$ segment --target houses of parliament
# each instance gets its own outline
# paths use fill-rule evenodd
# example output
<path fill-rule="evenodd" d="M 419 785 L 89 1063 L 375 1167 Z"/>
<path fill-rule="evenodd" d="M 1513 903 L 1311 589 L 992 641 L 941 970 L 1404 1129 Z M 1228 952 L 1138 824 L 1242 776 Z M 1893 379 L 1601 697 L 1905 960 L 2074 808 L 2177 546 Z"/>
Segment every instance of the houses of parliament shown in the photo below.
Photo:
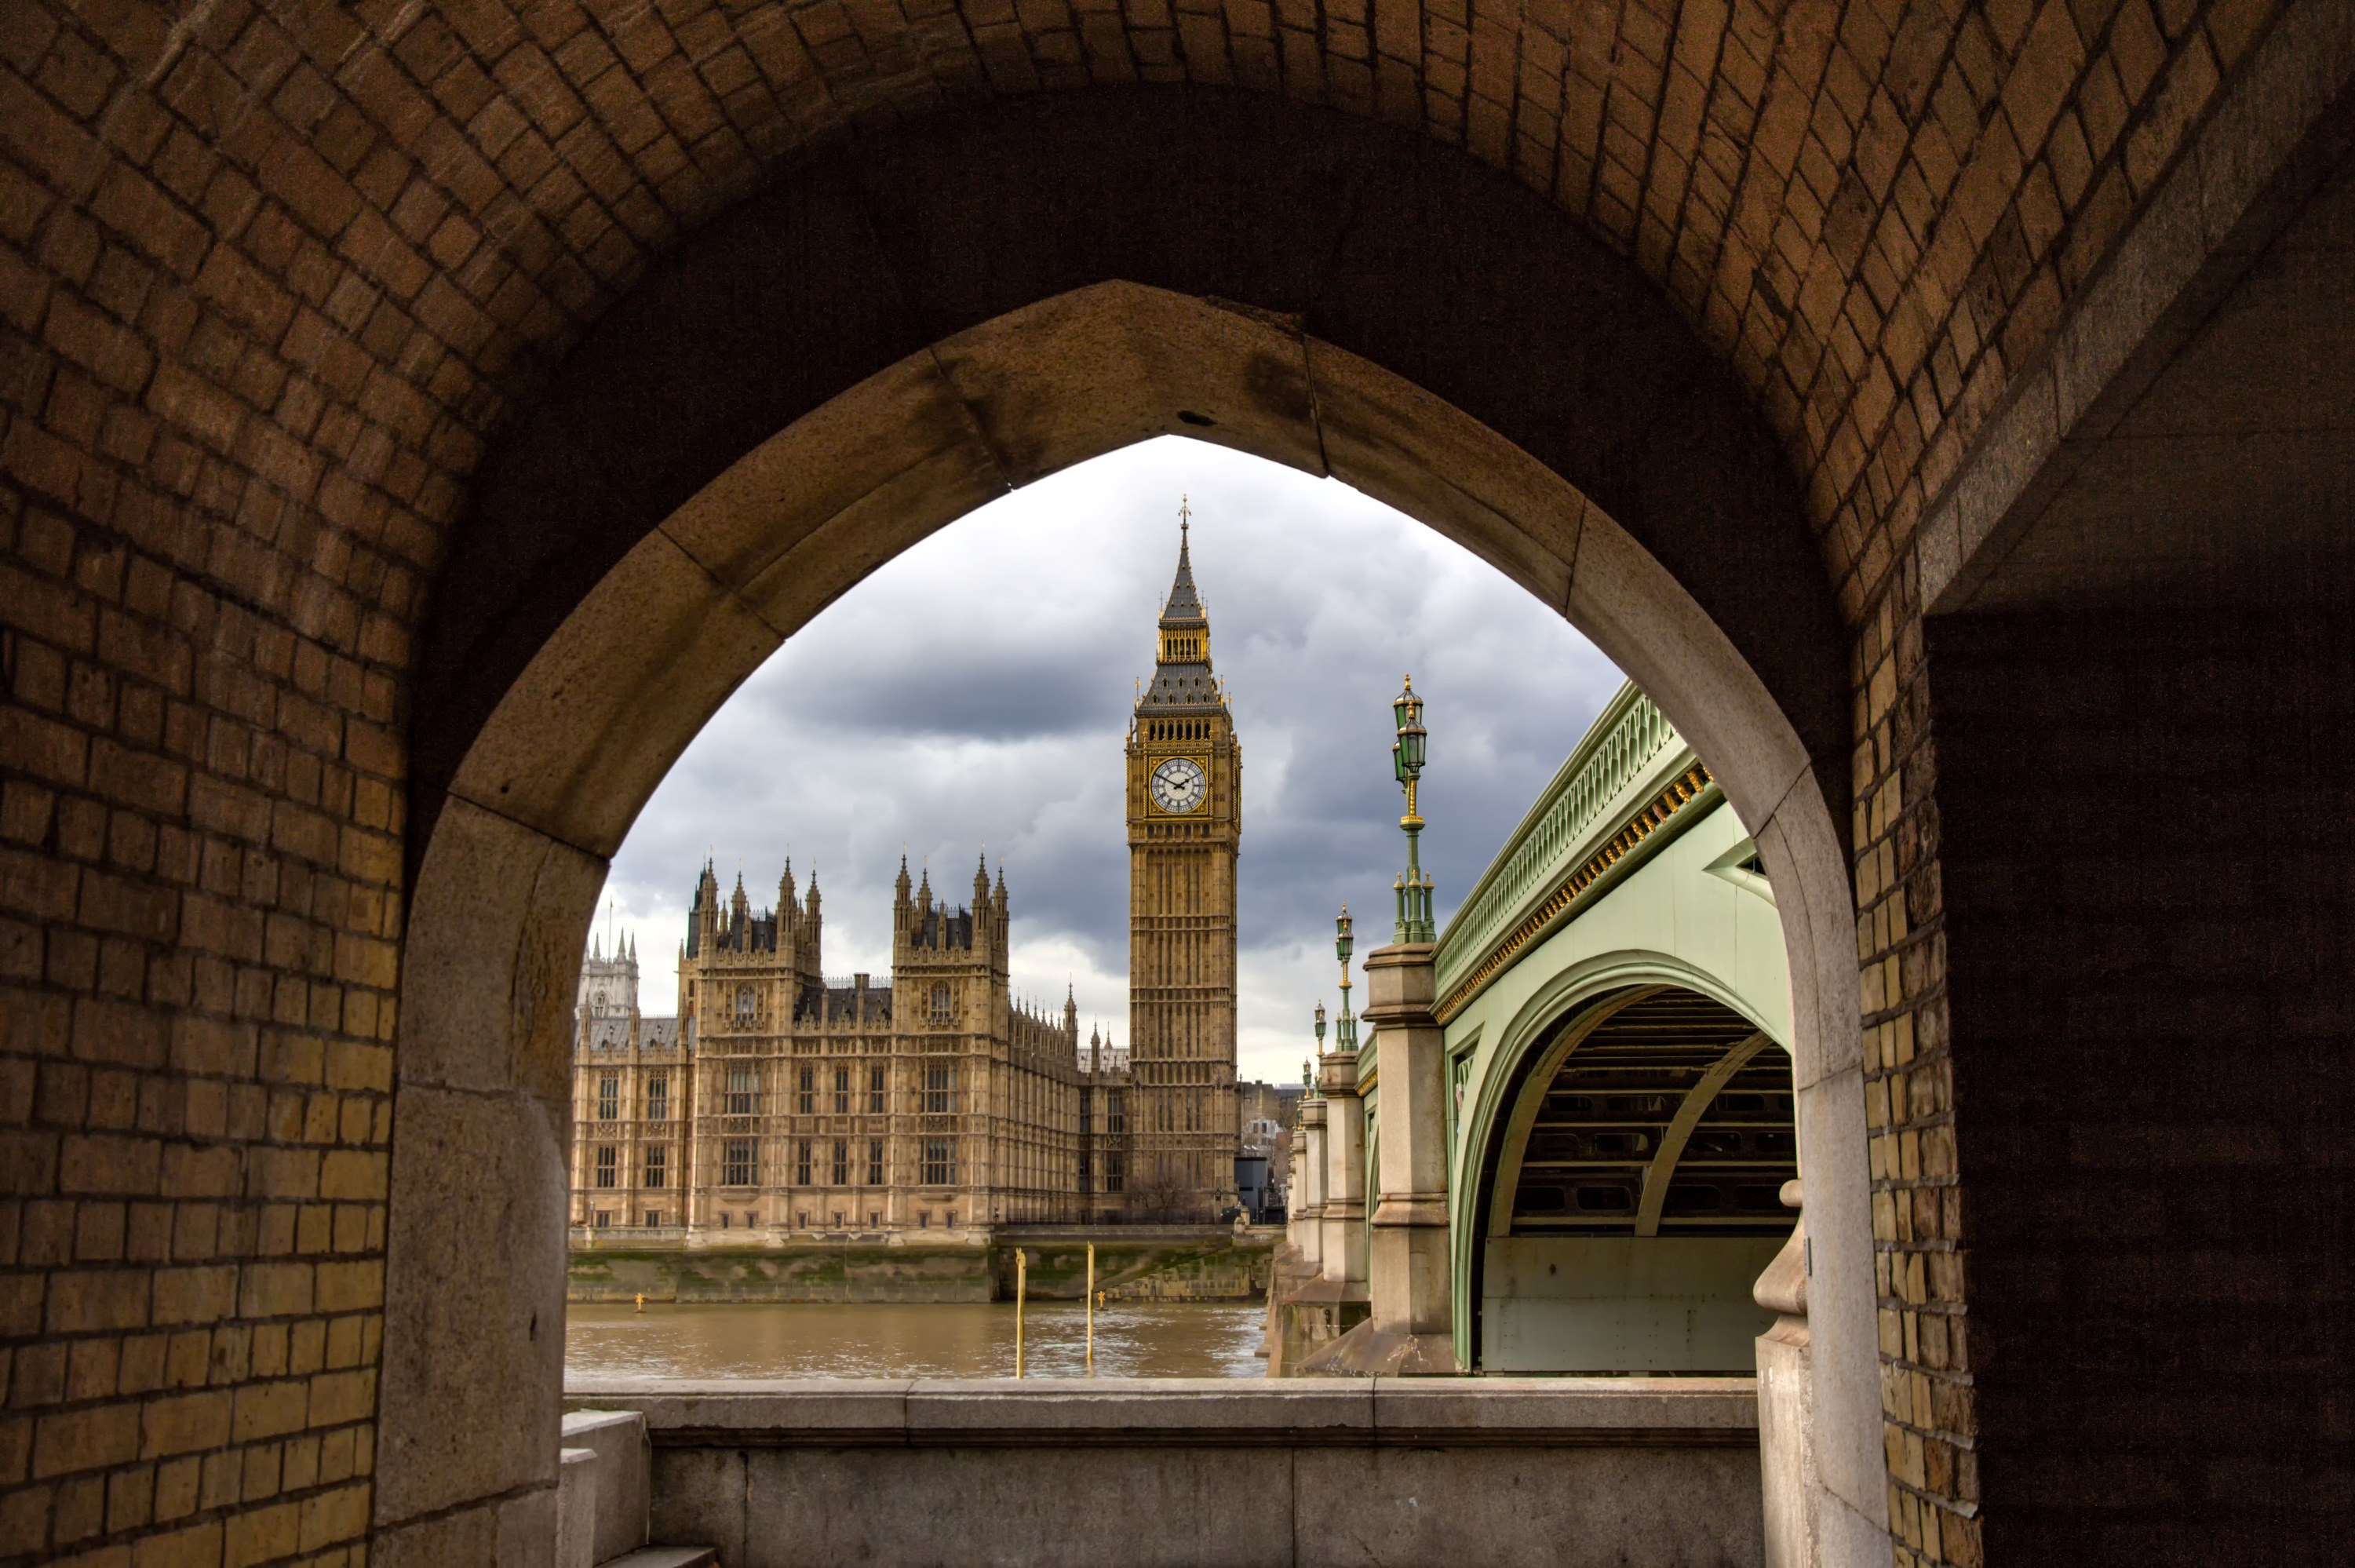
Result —
<path fill-rule="evenodd" d="M 1236 1204 L 1236 862 L 1241 757 L 1225 694 L 1213 675 L 1209 619 L 1195 584 L 1183 513 L 1177 575 L 1158 621 L 1154 677 L 1141 687 L 1124 744 L 1131 930 L 1129 1045 L 1081 1036 L 1076 1005 L 1043 1015 L 1018 1002 L 1009 981 L 1010 902 L 1004 877 L 976 869 L 967 902 L 954 905 L 901 862 L 895 889 L 890 975 L 829 978 L 823 970 L 821 896 L 814 875 L 804 893 L 787 864 L 771 908 L 755 909 L 741 882 L 724 895 L 709 860 L 700 871 L 678 956 L 676 1014 L 641 1015 L 635 944 L 592 947 L 581 969 L 575 1048 L 571 1222 L 592 1228 L 881 1232 L 966 1230 L 1000 1223 L 1213 1219 Z"/>

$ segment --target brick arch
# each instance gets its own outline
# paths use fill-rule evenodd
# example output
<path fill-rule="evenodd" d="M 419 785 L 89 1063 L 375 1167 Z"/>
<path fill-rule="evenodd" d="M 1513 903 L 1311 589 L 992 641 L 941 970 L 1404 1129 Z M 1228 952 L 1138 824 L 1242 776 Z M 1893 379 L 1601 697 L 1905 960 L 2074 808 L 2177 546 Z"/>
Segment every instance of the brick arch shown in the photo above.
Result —
<path fill-rule="evenodd" d="M 2241 209 L 2234 179 L 2275 167 L 2284 91 L 2230 105 L 2285 32 L 2305 80 L 2343 80 L 2331 0 L 2048 0 L 2030 5 L 1746 0 L 1676 5 L 1535 3 L 1476 17 L 1439 3 L 1011 11 L 975 0 L 920 16 L 875 5 L 326 5 L 28 1 L 0 27 L 0 295 L 7 560 L 6 959 L 12 1174 L 27 1195 L 10 1299 L 40 1317 L 37 1351 L 123 1369 L 119 1381 L 17 1377 L 14 1395 L 61 1445 L 5 1502 L 55 1520 L 54 1545 L 232 1530 L 261 1548 L 363 1532 L 400 933 L 417 837 L 403 816 L 420 620 L 483 461 L 570 350 L 682 240 L 808 157 L 957 105 L 1135 80 L 1228 86 L 1393 123 L 1509 176 L 1632 261 L 1732 370 L 1785 454 L 1852 640 L 1859 882 L 1883 1082 L 1910 1074 L 1933 1139 L 1948 1134 L 1935 782 L 1921 637 L 1924 602 L 1990 520 L 2058 443 L 2048 353 L 2133 224 L 2185 232 Z M 1902 1536 L 1967 1560 L 1979 1543 L 1968 1371 L 1908 1350 Z M 1902 1312 L 1963 1314 L 1957 1170 L 1907 1163 L 1884 1242 Z M 306 1482 L 217 1484 L 285 1442 L 325 1450 Z M 248 1353 L 255 1336 L 325 1336 L 325 1366 Z M 2158 311 L 2176 283 L 2138 264 L 2112 278 Z M 139 1457 L 149 1409 L 175 1425 L 176 1457 Z M 270 1421 L 231 1435 L 229 1399 L 273 1401 Z M 160 1205 L 123 1213 L 141 1193 L 185 1203 L 164 1246 Z M 1992 484 L 1960 485 L 1977 444 L 1993 451 Z M 2144 327 L 2079 336 L 2124 356 Z M 261 1115 L 292 1094 L 328 1123 Z"/>
<path fill-rule="evenodd" d="M 732 688 L 806 618 L 899 551 L 1016 484 L 1157 433 L 1177 431 L 1344 479 L 1465 544 L 1589 632 L 1691 736 L 1758 837 L 1785 907 L 1812 1177 L 1823 1189 L 1818 1342 L 1838 1420 L 1826 1467 L 1859 1517 L 1880 1521 L 1879 1410 L 1868 1396 L 1842 1412 L 1838 1392 L 1871 1391 L 1874 1339 L 1849 902 L 1830 792 L 1783 699 L 1690 589 L 1594 497 L 1447 399 L 1303 328 L 1297 316 L 1125 281 L 1092 283 L 978 323 L 865 375 L 750 448 L 664 512 L 639 500 L 680 452 L 724 455 L 745 431 L 728 353 L 715 350 L 717 394 L 704 405 L 665 380 L 681 342 L 710 340 L 693 310 L 749 296 L 725 274 L 693 270 L 653 287 L 664 306 L 584 347 L 582 387 L 550 390 L 559 418 L 526 427 L 517 456 L 493 464 L 474 561 L 502 561 L 470 595 L 455 574 L 426 667 L 471 673 L 485 684 L 420 688 L 420 732 L 464 735 L 433 800 L 417 803 L 422 845 L 406 942 L 376 1513 L 384 1543 L 432 1555 L 549 1483 L 559 1350 L 538 1328 L 560 1320 L 571 973 L 609 856 L 673 760 Z M 1778 472 L 1771 446 L 1691 443 L 1672 507 L 1654 501 L 1646 519 L 1673 548 L 1758 560 L 1736 530 L 1763 526 Z M 1482 302 L 1498 327 L 1476 346 L 1503 385 L 1541 386 L 1561 343 L 1497 295 Z M 1838 659 L 1828 612 L 1813 646 L 1785 599 L 1773 651 L 1777 674 Z M 445 1284 L 454 1262 L 485 1255 L 510 1260 L 506 1273 L 453 1301 Z M 1627 404 L 1642 404 L 1641 374 L 1689 378 L 1694 361 L 1663 342 L 1648 373 L 1628 373 Z M 772 235 L 718 230 L 722 257 L 773 256 Z M 794 319 L 842 317 L 813 269 Z M 757 361 L 769 329 L 751 320 L 741 333 Z M 581 413 L 618 387 L 630 394 L 594 419 Z M 1446 285 L 1446 264 L 1429 256 L 1417 273 Z M 1553 443 L 1573 453 L 1593 432 L 1566 432 Z"/>
<path fill-rule="evenodd" d="M 1800 496 L 1737 383 L 1639 273 L 1547 204 L 1444 147 L 1330 113 L 1231 92 L 1138 89 L 1041 100 L 938 118 L 816 158 L 695 235 L 613 311 L 537 395 L 477 474 L 471 512 L 442 566 L 417 667 L 412 773 L 421 823 L 486 714 L 534 650 L 628 549 L 752 446 L 848 388 L 937 343 L 959 343 L 950 361 L 934 443 L 977 432 L 975 485 L 1017 487 L 1063 462 L 1062 411 L 1027 403 L 989 382 L 988 324 L 1050 298 L 1114 280 L 1228 304 L 1273 327 L 1234 381 L 1124 398 L 1123 424 L 1092 438 L 1107 445 L 1169 431 L 1241 444 L 1348 391 L 1276 345 L 1286 333 L 1383 367 L 1477 421 L 1591 498 L 1678 580 L 1768 687 L 1810 757 L 1841 755 L 1849 740 L 1836 612 L 1806 529 Z M 1519 546 L 1523 584 L 1561 610 L 1576 538 L 1564 535 L 1551 577 Z M 1278 439 L 1269 454 L 1321 472 L 1331 454 Z M 1393 433 L 1369 427 L 1357 436 L 1371 449 Z M 1153 347 L 1129 350 L 1149 373 Z"/>
<path fill-rule="evenodd" d="M 962 1 L 939 11 L 839 3 L 738 7 L 709 0 L 642 7 L 457 0 L 365 10 L 236 3 L 28 14 L 9 48 L 25 90 L 9 106 L 20 168 L 123 239 L 170 298 L 150 305 L 136 281 L 91 279 L 80 236 L 50 260 L 160 354 L 149 359 L 106 320 L 77 321 L 61 350 L 106 385 L 155 388 L 166 423 L 271 492 L 262 506 L 316 504 L 403 612 L 462 506 L 476 464 L 555 362 L 690 235 L 813 153 L 964 105 L 1100 88 L 1192 84 L 1321 106 L 1459 149 L 1562 211 L 1651 279 L 1749 391 L 1803 484 L 1819 549 L 1849 619 L 1861 621 L 2012 375 L 2028 362 L 2279 8 L 2272 3 L 1985 5 L 1832 0 L 1533 0 L 1489 13 L 1442 0 L 1227 0 L 1101 10 Z M 377 605 L 336 607 L 356 624 Z"/>

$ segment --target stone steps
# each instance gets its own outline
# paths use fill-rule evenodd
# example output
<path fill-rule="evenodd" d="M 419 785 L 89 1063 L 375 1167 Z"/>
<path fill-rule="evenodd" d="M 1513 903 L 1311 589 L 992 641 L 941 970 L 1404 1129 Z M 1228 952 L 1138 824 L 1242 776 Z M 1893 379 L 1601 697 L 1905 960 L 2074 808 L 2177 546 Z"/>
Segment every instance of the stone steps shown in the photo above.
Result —
<path fill-rule="evenodd" d="M 645 1417 L 638 1412 L 584 1411 L 569 1413 L 563 1418 L 559 1472 L 557 1568 L 719 1568 L 714 1547 L 647 1544 L 651 1456 Z"/>

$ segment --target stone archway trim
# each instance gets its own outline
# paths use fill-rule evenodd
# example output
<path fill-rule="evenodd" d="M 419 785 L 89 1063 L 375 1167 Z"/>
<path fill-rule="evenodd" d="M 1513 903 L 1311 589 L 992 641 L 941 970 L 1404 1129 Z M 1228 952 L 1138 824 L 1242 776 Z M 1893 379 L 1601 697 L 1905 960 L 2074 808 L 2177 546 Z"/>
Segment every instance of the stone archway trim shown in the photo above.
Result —
<path fill-rule="evenodd" d="M 1574 622 L 1648 692 L 1712 767 L 1780 889 L 1832 930 L 1820 937 L 1788 903 L 1784 917 L 1795 994 L 1829 1004 L 1804 1019 L 1796 1080 L 1853 1156 L 1820 1161 L 1852 1172 L 1857 1236 L 1820 1287 L 1854 1297 L 1846 1339 L 1824 1336 L 1838 1386 L 1821 1391 L 1852 1455 L 1825 1464 L 1826 1481 L 1861 1520 L 1884 1509 L 1876 1360 L 1850 897 L 1838 832 L 1811 757 L 1757 673 L 1660 560 L 1558 474 L 1445 400 L 1276 315 L 1131 283 L 1106 283 L 1041 301 L 891 363 L 759 443 L 640 536 L 539 642 L 418 818 L 428 835 L 414 884 L 398 1072 L 377 1522 L 388 1541 L 437 1539 L 466 1519 L 533 1516 L 553 1470 L 558 1349 L 535 1333 L 562 1308 L 562 1226 L 563 1179 L 562 1000 L 534 980 L 537 961 L 453 988 L 437 954 L 577 954 L 605 865 L 645 799 L 710 713 L 793 631 L 881 562 L 1013 485 L 1160 432 L 1206 438 L 1350 483 L 1459 540 Z M 512 1269 L 454 1312 L 443 1296 L 449 1214 L 471 1210 L 499 1235 L 474 1238 Z M 485 1215 L 475 1150 L 513 1161 L 534 1146 L 548 1152 L 514 1171 L 515 1190 Z M 529 866 L 543 894 L 522 901 L 479 884 L 497 868 Z M 503 1015 L 486 1028 L 469 1008 L 495 993 Z M 467 1434 L 498 1435 L 487 1454 Z"/>

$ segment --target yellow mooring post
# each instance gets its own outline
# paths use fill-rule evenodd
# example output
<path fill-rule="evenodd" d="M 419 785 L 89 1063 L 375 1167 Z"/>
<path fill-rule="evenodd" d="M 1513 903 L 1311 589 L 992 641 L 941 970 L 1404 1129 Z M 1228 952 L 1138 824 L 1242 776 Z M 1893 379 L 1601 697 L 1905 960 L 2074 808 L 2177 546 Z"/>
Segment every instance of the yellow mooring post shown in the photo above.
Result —
<path fill-rule="evenodd" d="M 1027 1289 L 1027 1253 L 1018 1248 L 1017 1260 L 1017 1293 L 1016 1361 L 1015 1375 L 1018 1380 L 1024 1378 L 1024 1317 Z"/>
<path fill-rule="evenodd" d="M 1094 1288 L 1095 1263 L 1093 1243 L 1089 1243 L 1086 1249 L 1087 1265 L 1087 1290 L 1085 1298 L 1087 1305 L 1085 1367 L 1087 1375 L 1093 1376 L 1093 1323 L 1095 1309 L 1095 1292 Z"/>

